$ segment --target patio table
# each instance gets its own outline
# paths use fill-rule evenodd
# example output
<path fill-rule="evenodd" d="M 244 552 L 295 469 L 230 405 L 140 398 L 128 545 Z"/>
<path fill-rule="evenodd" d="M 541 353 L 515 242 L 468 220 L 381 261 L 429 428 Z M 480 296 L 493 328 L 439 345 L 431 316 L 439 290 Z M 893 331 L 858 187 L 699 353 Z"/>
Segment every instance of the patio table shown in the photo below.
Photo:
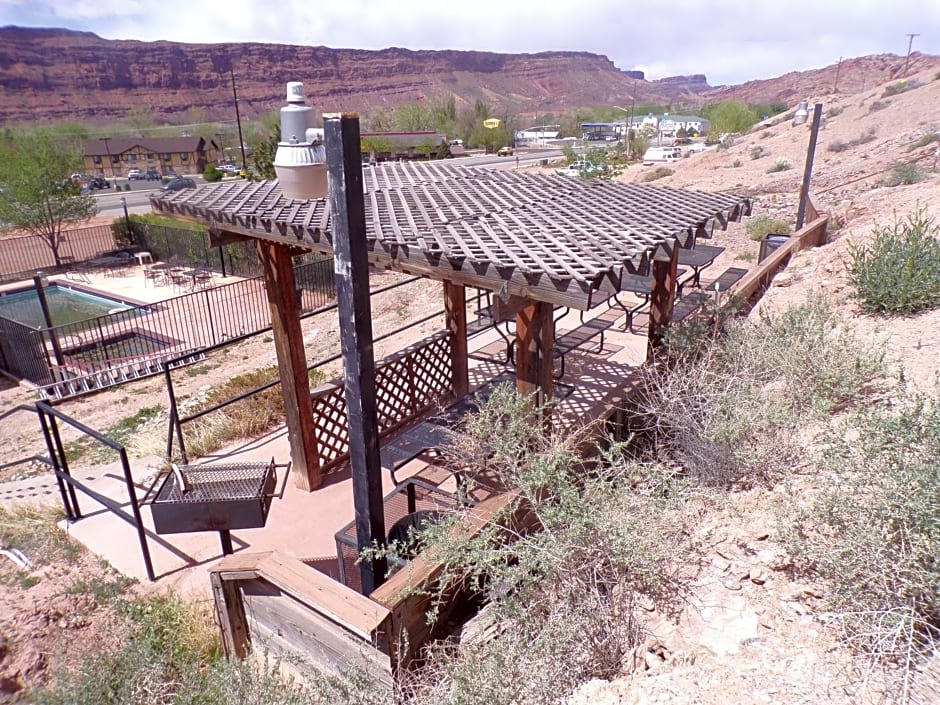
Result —
<path fill-rule="evenodd" d="M 700 286 L 700 277 L 702 270 L 712 265 L 717 257 L 726 249 L 722 247 L 701 245 L 693 249 L 680 249 L 678 263 L 690 267 L 693 272 L 693 276 L 688 279 L 687 282 L 682 282 L 679 287 L 680 295 L 682 287 L 685 283 L 691 283 L 691 285 L 696 287 Z"/>

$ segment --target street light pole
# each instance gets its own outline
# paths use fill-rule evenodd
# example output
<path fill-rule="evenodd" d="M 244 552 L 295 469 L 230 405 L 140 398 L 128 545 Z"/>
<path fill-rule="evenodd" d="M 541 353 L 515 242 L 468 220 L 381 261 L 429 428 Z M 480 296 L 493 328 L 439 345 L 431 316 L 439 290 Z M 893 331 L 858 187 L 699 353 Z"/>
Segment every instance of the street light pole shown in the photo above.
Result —
<path fill-rule="evenodd" d="M 224 133 L 220 132 L 215 134 L 219 139 L 219 148 L 222 154 L 222 161 L 227 164 L 228 162 L 226 157 L 224 148 L 223 143 L 223 137 Z"/>

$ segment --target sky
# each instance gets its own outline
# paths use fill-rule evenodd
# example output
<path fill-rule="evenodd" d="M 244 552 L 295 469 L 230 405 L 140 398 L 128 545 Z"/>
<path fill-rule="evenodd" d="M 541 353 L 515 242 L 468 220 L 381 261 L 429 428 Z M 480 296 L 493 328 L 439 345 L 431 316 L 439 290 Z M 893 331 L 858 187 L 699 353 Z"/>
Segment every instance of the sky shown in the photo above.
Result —
<path fill-rule="evenodd" d="M 608 57 L 621 70 L 644 70 L 647 80 L 703 72 L 712 86 L 731 85 L 834 64 L 840 59 L 879 53 L 907 54 L 910 33 L 915 33 L 913 51 L 940 55 L 940 0 L 671 0 L 667 2 L 520 0 L 283 0 L 273 4 L 251 0 L 0 0 L 0 25 L 62 28 L 89 31 L 108 39 L 165 40 L 190 43 L 255 42 L 367 49 L 388 48 L 473 50 L 516 53 L 562 50 L 591 52 Z"/>

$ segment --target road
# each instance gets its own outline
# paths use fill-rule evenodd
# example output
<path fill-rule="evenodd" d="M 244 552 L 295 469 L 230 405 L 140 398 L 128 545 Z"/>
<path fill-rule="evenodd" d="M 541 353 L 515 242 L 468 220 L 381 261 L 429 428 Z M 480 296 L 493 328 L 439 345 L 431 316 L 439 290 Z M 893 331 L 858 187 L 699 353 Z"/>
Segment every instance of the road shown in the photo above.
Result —
<path fill-rule="evenodd" d="M 94 194 L 97 201 L 99 214 L 117 217 L 123 214 L 122 197 L 125 201 L 128 213 L 151 213 L 149 197 L 160 189 L 159 182 L 136 181 L 131 183 L 132 191 L 99 191 Z M 561 151 L 556 149 L 544 149 L 536 151 L 518 151 L 514 157 L 499 157 L 493 154 L 487 155 L 474 155 L 450 159 L 447 163 L 456 165 L 492 167 L 507 169 L 538 164 L 544 160 L 553 161 L 562 157 Z M 204 182 L 199 178 L 194 177 L 199 185 Z"/>

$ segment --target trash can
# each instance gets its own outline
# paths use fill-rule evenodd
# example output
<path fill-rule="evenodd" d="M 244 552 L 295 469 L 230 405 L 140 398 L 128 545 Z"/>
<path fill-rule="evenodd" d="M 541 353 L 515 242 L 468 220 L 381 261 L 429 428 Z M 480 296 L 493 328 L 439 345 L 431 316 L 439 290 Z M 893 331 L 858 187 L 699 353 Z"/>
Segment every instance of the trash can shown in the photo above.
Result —
<path fill-rule="evenodd" d="M 762 262 L 774 251 L 789 241 L 790 236 L 786 234 L 777 234 L 771 233 L 764 236 L 761 241 L 758 258 L 758 263 Z"/>

